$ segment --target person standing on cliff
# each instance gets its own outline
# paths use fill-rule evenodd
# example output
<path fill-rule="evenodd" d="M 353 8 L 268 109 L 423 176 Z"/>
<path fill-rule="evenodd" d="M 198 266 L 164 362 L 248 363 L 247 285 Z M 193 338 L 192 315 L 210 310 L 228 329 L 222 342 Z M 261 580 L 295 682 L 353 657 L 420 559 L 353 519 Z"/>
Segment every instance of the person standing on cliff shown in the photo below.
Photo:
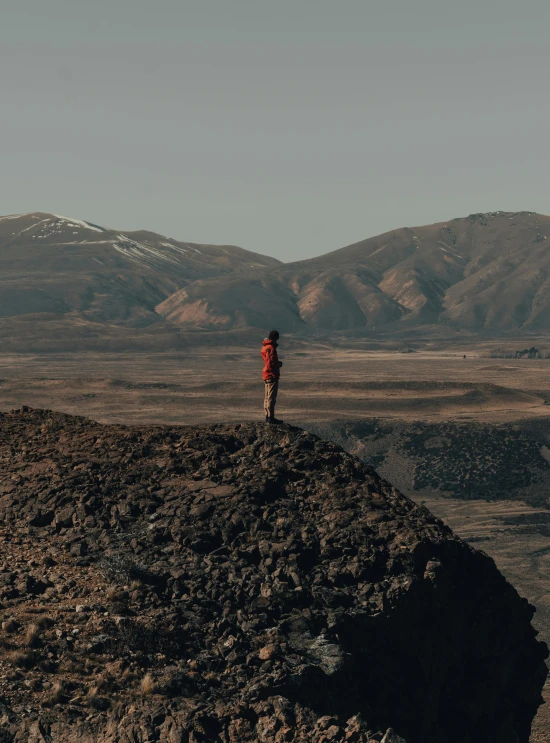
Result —
<path fill-rule="evenodd" d="M 280 374 L 280 370 L 282 363 L 278 358 L 277 349 L 280 336 L 278 330 L 271 330 L 262 345 L 261 354 L 264 361 L 264 365 L 262 376 L 265 386 L 264 410 L 266 418 L 266 422 L 270 424 L 279 424 L 283 422 L 275 417 L 275 408 L 278 390 Z"/>

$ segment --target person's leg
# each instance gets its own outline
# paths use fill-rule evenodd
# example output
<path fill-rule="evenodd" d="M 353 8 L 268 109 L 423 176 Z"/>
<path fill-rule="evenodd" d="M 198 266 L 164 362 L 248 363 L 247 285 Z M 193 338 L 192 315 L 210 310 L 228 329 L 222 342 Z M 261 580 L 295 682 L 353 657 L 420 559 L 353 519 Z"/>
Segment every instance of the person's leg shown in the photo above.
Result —
<path fill-rule="evenodd" d="M 264 412 L 266 417 L 266 421 L 270 417 L 271 413 L 271 404 L 272 390 L 273 380 L 265 380 L 264 385 L 265 385 L 264 408 Z"/>
<path fill-rule="evenodd" d="M 274 380 L 271 397 L 270 414 L 270 418 L 275 418 L 275 409 L 277 398 L 278 393 L 279 379 Z"/>
<path fill-rule="evenodd" d="M 266 416 L 266 420 L 272 420 L 276 417 L 274 415 L 278 389 L 278 380 L 274 379 L 265 380 L 265 387 L 264 410 Z"/>

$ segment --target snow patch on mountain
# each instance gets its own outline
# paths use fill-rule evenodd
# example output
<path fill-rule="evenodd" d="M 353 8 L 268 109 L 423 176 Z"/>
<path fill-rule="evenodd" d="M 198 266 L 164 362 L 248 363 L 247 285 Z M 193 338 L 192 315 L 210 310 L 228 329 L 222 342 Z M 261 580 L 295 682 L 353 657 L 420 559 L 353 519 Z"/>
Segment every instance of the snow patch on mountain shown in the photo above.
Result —
<path fill-rule="evenodd" d="M 70 218 L 60 215 L 52 214 L 55 218 L 64 222 L 69 226 L 76 226 L 80 227 L 97 232 L 104 232 L 103 228 L 96 225 L 91 224 L 82 220 Z"/>
<path fill-rule="evenodd" d="M 19 234 L 23 234 L 25 232 L 29 231 L 38 225 L 44 222 L 51 221 L 48 219 L 42 219 L 28 227 L 23 230 L 21 230 Z"/>
<path fill-rule="evenodd" d="M 171 256 L 147 244 L 132 240 L 126 236 L 119 234 L 116 240 L 112 242 L 113 247 L 118 251 L 134 262 L 143 265 L 157 266 L 168 263 L 176 264 L 180 262 L 175 256 Z"/>

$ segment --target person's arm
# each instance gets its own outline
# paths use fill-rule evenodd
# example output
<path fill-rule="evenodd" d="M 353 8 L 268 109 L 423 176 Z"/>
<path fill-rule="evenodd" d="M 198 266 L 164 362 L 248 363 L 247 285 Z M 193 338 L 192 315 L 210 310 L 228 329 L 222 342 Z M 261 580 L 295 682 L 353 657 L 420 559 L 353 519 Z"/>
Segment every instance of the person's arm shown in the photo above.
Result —
<path fill-rule="evenodd" d="M 265 352 L 266 356 L 266 372 L 272 376 L 275 376 L 276 362 L 276 352 L 274 348 L 268 345 Z"/>
<path fill-rule="evenodd" d="M 280 369 L 283 365 L 281 361 L 280 361 L 278 357 L 278 353 L 276 348 L 273 348 L 273 356 L 272 361 L 274 369 Z"/>

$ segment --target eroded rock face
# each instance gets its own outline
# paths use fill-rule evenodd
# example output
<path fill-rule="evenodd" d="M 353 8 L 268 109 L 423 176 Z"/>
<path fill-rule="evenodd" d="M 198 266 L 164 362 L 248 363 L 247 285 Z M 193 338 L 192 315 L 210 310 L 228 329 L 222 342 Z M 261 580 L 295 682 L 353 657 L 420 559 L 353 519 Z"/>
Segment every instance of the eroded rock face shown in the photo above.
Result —
<path fill-rule="evenodd" d="M 26 410 L 0 417 L 0 585 L 1 619 L 0 740 L 39 743 L 161 741 L 168 743 L 211 741 L 405 741 L 412 743 L 527 742 L 546 674 L 546 647 L 537 641 L 530 623 L 533 610 L 500 575 L 492 560 L 461 542 L 425 509 L 413 504 L 358 460 L 298 429 L 250 424 L 199 428 L 106 426 L 46 411 Z"/>

